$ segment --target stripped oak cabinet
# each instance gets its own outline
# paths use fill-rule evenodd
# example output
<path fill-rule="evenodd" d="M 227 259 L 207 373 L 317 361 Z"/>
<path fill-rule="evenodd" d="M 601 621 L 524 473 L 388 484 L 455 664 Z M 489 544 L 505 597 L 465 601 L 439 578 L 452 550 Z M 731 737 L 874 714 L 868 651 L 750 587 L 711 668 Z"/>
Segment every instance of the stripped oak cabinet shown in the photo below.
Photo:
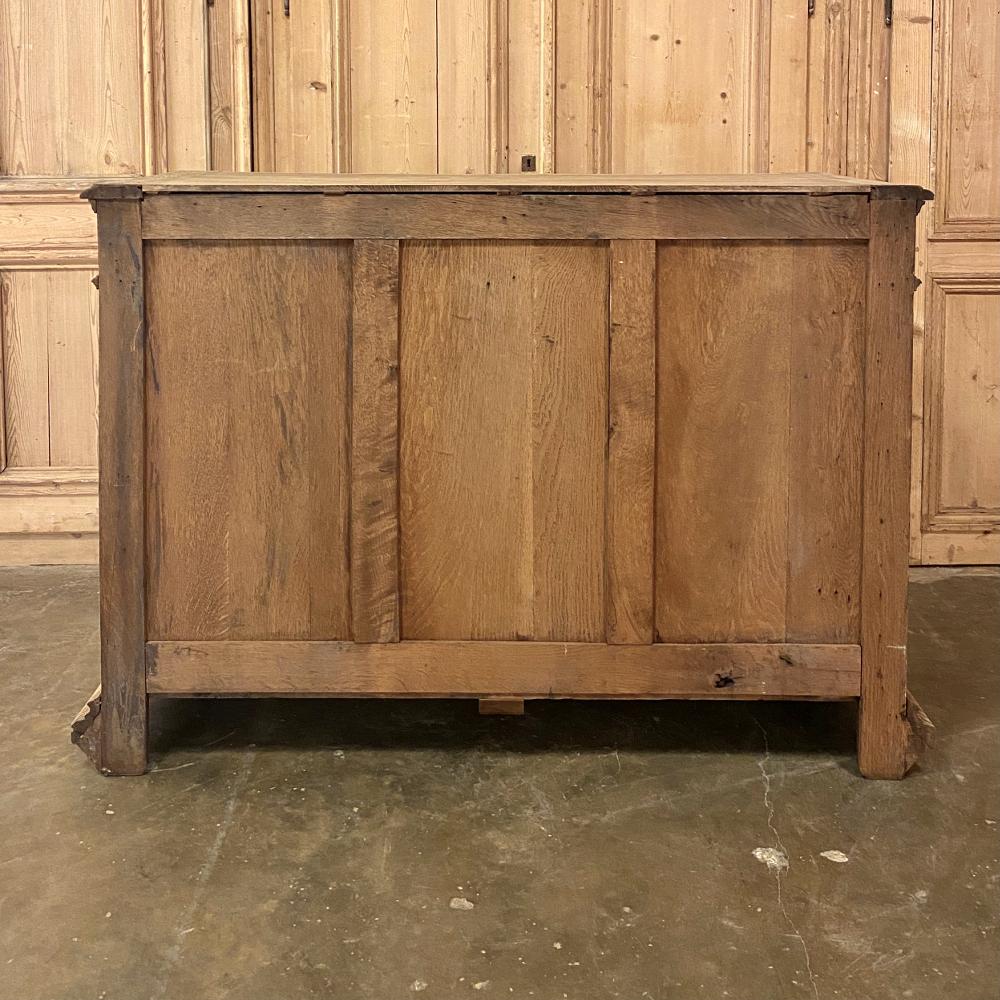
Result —
<path fill-rule="evenodd" d="M 915 708 L 906 694 L 906 585 L 914 224 L 925 190 L 818 175 L 639 177 L 395 177 L 196 174 L 99 184 L 87 191 L 98 213 L 100 280 L 100 513 L 102 680 L 96 760 L 108 774 L 144 772 L 149 695 L 470 697 L 508 708 L 532 698 L 858 699 L 860 770 L 869 777 L 901 777 L 912 761 Z"/>

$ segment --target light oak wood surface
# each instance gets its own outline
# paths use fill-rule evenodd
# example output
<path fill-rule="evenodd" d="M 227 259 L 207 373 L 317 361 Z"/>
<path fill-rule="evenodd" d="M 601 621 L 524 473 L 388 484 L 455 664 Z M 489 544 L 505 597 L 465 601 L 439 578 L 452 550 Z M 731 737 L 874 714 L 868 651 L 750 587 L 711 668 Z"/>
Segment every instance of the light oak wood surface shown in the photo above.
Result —
<path fill-rule="evenodd" d="M 349 243 L 213 244 L 155 243 L 146 245 L 148 338 L 146 376 L 149 502 L 146 509 L 149 639 L 184 634 L 199 638 L 350 638 L 351 631 L 348 540 L 350 499 L 348 339 L 351 267 Z"/>
<path fill-rule="evenodd" d="M 116 770 L 141 770 L 145 709 L 130 650 L 145 643 L 149 694 L 444 695 L 507 700 L 541 697 L 860 698 L 859 763 L 869 776 L 900 777 L 911 764 L 918 714 L 907 699 L 905 654 L 910 341 L 914 224 L 920 201 L 907 187 L 804 196 L 794 180 L 761 193 L 573 193 L 484 195 L 480 188 L 326 194 L 275 183 L 256 194 L 208 190 L 142 195 L 135 184 L 97 190 L 96 204 L 118 307 L 102 317 L 110 368 L 102 368 L 103 446 L 118 462 L 101 473 L 103 531 L 118 542 L 101 564 L 122 604 L 109 605 L 103 684 L 119 721 L 100 731 Z M 745 229 L 783 199 L 795 206 L 836 201 L 836 212 L 808 217 L 813 239 L 781 235 L 765 222 L 757 239 L 716 233 L 720 200 Z M 405 198 L 414 225 L 436 219 L 444 238 L 370 236 L 363 214 L 335 215 L 359 197 L 374 215 Z M 629 206 L 682 205 L 690 229 L 635 240 Z M 475 227 L 475 208 L 502 201 L 530 237 L 493 236 L 490 212 Z M 204 206 L 199 234 L 166 231 L 164 205 Z M 565 224 L 600 199 L 607 237 L 581 239 Z M 210 229 L 227 211 L 239 213 L 248 236 Z M 263 237 L 276 218 L 271 197 L 288 217 L 282 240 Z M 330 239 L 328 205 L 344 238 Z M 845 236 L 844 219 L 868 222 Z"/>
<path fill-rule="evenodd" d="M 859 647 L 850 645 L 766 644 L 621 645 L 533 642 L 408 642 L 365 644 L 318 642 L 158 642 L 146 644 L 147 689 L 153 694 L 184 695 L 209 692 L 232 696 L 360 696 L 550 698 L 669 698 L 838 700 L 857 697 L 862 662 Z"/>

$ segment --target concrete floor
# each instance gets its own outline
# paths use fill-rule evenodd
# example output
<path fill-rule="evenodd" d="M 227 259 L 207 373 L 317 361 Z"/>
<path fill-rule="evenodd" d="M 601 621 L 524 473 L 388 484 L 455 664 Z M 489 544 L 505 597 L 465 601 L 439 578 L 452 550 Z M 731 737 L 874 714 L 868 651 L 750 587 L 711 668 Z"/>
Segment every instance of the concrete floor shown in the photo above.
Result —
<path fill-rule="evenodd" d="M 911 687 L 937 726 L 937 742 L 918 771 L 899 784 L 859 779 L 853 757 L 853 710 L 847 705 L 655 703 L 535 703 L 524 719 L 480 718 L 471 702 L 166 702 L 157 710 L 154 769 L 145 779 L 102 779 L 68 740 L 68 723 L 97 681 L 96 573 L 86 568 L 0 569 L 0 745 L 4 747 L 0 814 L 0 995 L 18 1000 L 169 1000 L 446 997 L 629 998 L 796 998 L 993 1000 L 1000 995 L 1000 949 L 997 942 L 1000 812 L 1000 574 L 921 571 L 912 586 Z M 788 869 L 767 866 L 773 849 L 788 857 Z"/>

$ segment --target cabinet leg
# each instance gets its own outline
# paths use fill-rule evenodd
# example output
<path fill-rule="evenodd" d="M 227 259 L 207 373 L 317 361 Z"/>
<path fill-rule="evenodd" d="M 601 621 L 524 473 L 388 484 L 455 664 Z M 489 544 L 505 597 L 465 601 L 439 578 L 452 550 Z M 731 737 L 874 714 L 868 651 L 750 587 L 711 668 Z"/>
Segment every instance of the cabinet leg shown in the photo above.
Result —
<path fill-rule="evenodd" d="M 97 766 L 102 773 L 112 776 L 143 775 L 148 768 L 148 697 L 142 692 L 135 697 L 119 700 L 113 712 L 106 696 L 102 698 L 100 725 L 101 748 Z"/>
<path fill-rule="evenodd" d="M 876 779 L 901 779 L 915 764 L 930 742 L 934 726 L 906 688 L 896 697 L 892 684 L 885 684 L 883 675 L 868 676 L 860 701 L 858 725 L 858 765 L 863 776 Z"/>
<path fill-rule="evenodd" d="M 480 698 L 479 703 L 479 714 L 484 715 L 503 715 L 520 716 L 524 714 L 524 699 L 514 698 Z"/>

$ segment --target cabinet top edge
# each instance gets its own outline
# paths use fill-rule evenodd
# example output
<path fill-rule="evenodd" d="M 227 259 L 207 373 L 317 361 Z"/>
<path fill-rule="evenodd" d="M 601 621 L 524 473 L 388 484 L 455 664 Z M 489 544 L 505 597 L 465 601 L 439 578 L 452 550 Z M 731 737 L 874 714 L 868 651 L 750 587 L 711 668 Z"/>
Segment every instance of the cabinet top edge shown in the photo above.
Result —
<path fill-rule="evenodd" d="M 92 201 L 103 200 L 140 199 L 146 195 L 177 194 L 222 194 L 315 193 L 335 195 L 357 193 L 494 194 L 687 194 L 704 193 L 727 194 L 800 194 L 817 195 L 850 194 L 929 200 L 932 193 L 917 185 L 901 184 L 815 173 L 739 175 L 735 174 L 703 175 L 525 175 L 521 174 L 470 176 L 427 175 L 299 174 L 196 172 L 176 172 L 131 179 L 119 178 L 98 181 L 82 191 L 82 196 Z"/>

